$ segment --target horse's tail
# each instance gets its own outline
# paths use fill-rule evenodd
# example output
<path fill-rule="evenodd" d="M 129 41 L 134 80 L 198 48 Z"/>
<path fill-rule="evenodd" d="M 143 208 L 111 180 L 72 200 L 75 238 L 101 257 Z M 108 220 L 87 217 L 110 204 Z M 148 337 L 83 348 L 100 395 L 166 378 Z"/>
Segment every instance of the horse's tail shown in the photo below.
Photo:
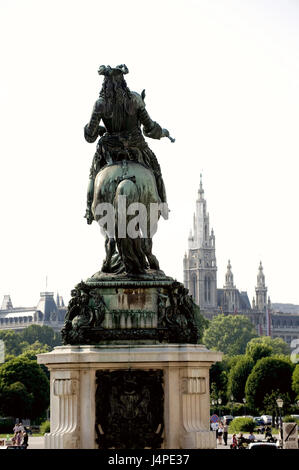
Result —
<path fill-rule="evenodd" d="M 127 272 L 144 272 L 147 266 L 145 254 L 142 248 L 143 245 L 142 240 L 139 236 L 134 239 L 130 234 L 130 230 L 127 229 L 130 222 L 135 216 L 135 214 L 128 214 L 128 209 L 131 204 L 140 202 L 140 198 L 138 189 L 135 183 L 132 179 L 124 179 L 118 184 L 114 198 L 115 220 L 115 235 L 119 253 L 124 263 Z"/>

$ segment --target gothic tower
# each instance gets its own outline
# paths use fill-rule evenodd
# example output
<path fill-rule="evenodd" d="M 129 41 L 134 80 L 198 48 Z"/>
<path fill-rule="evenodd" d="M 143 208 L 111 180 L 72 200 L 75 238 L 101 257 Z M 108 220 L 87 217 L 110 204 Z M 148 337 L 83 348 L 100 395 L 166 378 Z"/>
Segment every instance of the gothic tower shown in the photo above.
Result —
<path fill-rule="evenodd" d="M 255 289 L 256 293 L 256 297 L 255 306 L 258 311 L 262 312 L 266 311 L 267 303 L 267 288 L 265 285 L 265 277 L 263 271 L 262 263 L 260 262 L 258 275 L 257 276 L 257 285 Z"/>
<path fill-rule="evenodd" d="M 235 312 L 237 311 L 239 306 L 237 294 L 237 290 L 234 284 L 233 274 L 231 270 L 231 265 L 230 260 L 228 260 L 227 271 L 225 277 L 225 284 L 223 289 L 224 291 L 224 307 L 225 311 L 231 312 Z"/>
<path fill-rule="evenodd" d="M 186 253 L 184 259 L 184 286 L 188 288 L 190 293 L 193 297 L 194 301 L 200 306 L 201 310 L 205 310 L 212 311 L 217 308 L 217 270 L 215 252 L 215 238 L 213 228 L 210 232 L 209 214 L 207 212 L 207 206 L 202 185 L 202 175 L 200 175 L 200 186 L 198 192 L 198 197 L 196 203 L 196 209 L 193 219 L 193 230 L 190 231 L 188 242 L 188 254 Z"/>

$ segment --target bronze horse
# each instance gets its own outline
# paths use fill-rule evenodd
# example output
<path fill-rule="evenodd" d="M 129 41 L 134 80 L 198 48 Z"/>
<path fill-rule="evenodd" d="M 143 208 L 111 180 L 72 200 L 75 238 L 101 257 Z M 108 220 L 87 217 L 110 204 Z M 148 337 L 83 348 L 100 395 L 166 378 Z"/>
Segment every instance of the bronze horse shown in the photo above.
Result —
<path fill-rule="evenodd" d="M 106 237 L 106 258 L 103 264 L 102 272 L 111 272 L 144 273 L 146 269 L 159 270 L 159 262 L 152 252 L 152 237 L 156 233 L 158 220 L 161 214 L 164 218 L 168 217 L 167 203 L 161 203 L 157 189 L 155 177 L 151 169 L 140 163 L 124 160 L 107 165 L 99 171 L 95 179 L 94 194 L 92 206 L 92 211 L 94 218 L 99 224 Z M 138 221 L 133 223 L 137 213 Z"/>

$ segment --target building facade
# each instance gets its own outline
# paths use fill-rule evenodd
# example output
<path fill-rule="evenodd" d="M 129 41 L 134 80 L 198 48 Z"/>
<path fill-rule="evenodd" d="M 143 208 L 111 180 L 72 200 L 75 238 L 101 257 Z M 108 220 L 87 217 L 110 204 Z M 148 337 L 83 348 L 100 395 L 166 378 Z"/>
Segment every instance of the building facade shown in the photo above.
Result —
<path fill-rule="evenodd" d="M 53 292 L 41 292 L 39 301 L 37 305 L 33 307 L 13 307 L 10 295 L 5 295 L 3 299 L 0 311 L 0 330 L 10 329 L 17 330 L 22 330 L 30 325 L 35 324 L 42 326 L 46 325 L 51 327 L 56 331 L 60 331 L 64 323 L 64 319 L 67 309 L 64 304 L 63 298 L 57 294 L 55 301 Z"/>
<path fill-rule="evenodd" d="M 258 266 L 257 280 L 255 288 L 255 295 L 251 304 L 246 291 L 239 291 L 235 285 L 231 262 L 228 261 L 227 270 L 223 287 L 218 289 L 217 282 L 217 271 L 215 237 L 213 229 L 210 230 L 210 222 L 202 183 L 202 179 L 200 175 L 200 183 L 193 221 L 193 226 L 188 239 L 188 250 L 185 254 L 183 262 L 184 276 L 184 285 L 188 289 L 194 300 L 199 306 L 202 314 L 209 319 L 222 313 L 226 315 L 231 314 L 237 314 L 246 315 L 252 322 L 258 334 L 281 338 L 290 344 L 292 340 L 299 338 L 299 306 L 294 306 L 289 313 L 283 304 L 272 304 L 268 295 L 262 263 Z"/>

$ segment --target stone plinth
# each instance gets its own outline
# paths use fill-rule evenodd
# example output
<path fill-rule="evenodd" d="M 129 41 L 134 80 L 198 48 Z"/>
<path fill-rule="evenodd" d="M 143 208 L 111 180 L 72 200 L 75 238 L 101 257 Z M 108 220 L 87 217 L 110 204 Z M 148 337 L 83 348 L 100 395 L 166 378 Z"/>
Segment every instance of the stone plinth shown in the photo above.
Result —
<path fill-rule="evenodd" d="M 72 297 L 69 303 L 64 326 L 61 332 L 64 344 L 69 345 L 93 344 L 94 345 L 135 343 L 142 344 L 177 343 L 197 343 L 198 333 L 196 324 L 199 319 L 199 309 L 182 284 L 167 276 L 160 271 L 132 277 L 125 275 L 110 275 L 102 273 L 95 275 L 85 282 L 81 281 L 72 291 Z"/>
<path fill-rule="evenodd" d="M 209 351 L 203 345 L 185 344 L 155 344 L 153 345 L 136 345 L 66 346 L 56 347 L 52 352 L 38 355 L 38 363 L 46 365 L 50 371 L 51 403 L 50 401 L 51 432 L 45 435 L 45 448 L 60 448 L 83 449 L 98 448 L 96 426 L 98 426 L 98 435 L 103 435 L 103 431 L 96 421 L 96 400 L 98 371 L 149 371 L 161 371 L 163 387 L 163 428 L 161 448 L 170 449 L 216 448 L 215 432 L 210 432 L 209 369 L 213 363 L 222 359 L 222 353 Z"/>

